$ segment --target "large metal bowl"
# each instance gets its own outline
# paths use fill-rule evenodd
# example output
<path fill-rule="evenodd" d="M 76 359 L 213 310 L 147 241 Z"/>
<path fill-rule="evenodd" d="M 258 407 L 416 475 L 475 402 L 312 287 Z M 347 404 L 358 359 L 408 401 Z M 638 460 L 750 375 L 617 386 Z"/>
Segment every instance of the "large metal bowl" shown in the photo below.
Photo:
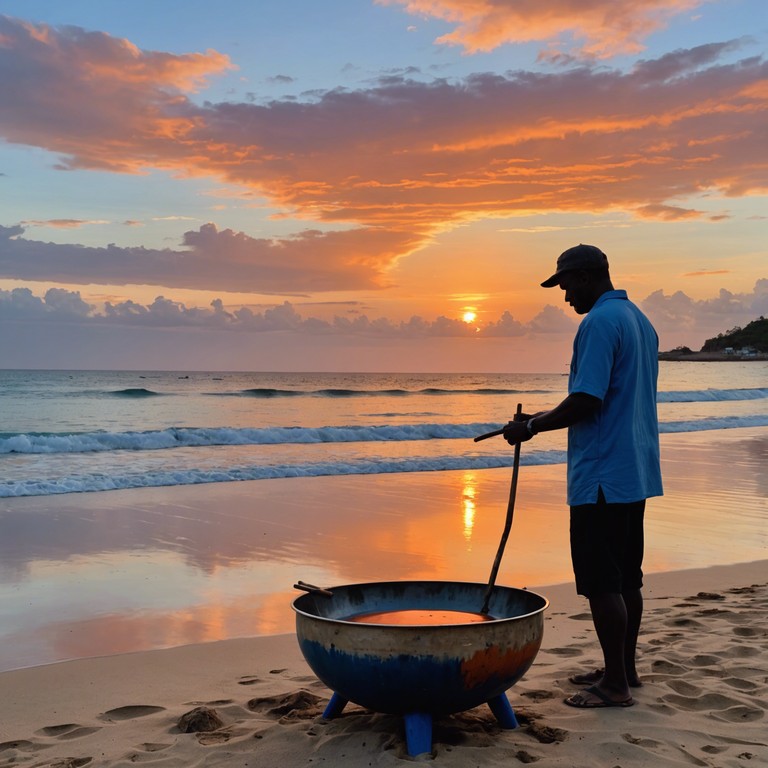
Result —
<path fill-rule="evenodd" d="M 332 597 L 309 593 L 293 600 L 298 640 L 304 657 L 318 678 L 341 698 L 375 711 L 396 714 L 423 713 L 434 717 L 459 712 L 496 699 L 521 678 L 530 667 L 540 647 L 543 634 L 543 613 L 549 602 L 543 597 L 527 590 L 495 586 L 488 607 L 493 620 L 475 623 L 407 626 L 350 621 L 352 617 L 371 612 L 413 610 L 480 612 L 487 585 L 463 582 L 405 581 L 346 585 L 329 588 Z"/>

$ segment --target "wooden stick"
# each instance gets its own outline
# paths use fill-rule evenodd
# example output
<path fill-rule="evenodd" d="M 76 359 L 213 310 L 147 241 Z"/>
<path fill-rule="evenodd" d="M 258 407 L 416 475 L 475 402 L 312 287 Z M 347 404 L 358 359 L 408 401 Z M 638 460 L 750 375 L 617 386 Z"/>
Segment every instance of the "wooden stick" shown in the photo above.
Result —
<path fill-rule="evenodd" d="M 475 443 L 476 442 L 483 440 L 502 434 L 505 428 L 501 428 L 478 436 L 473 439 Z"/>
<path fill-rule="evenodd" d="M 325 597 L 332 597 L 333 595 L 332 591 L 327 590 L 300 580 L 294 585 L 294 588 L 308 592 L 308 593 L 321 595 Z"/>
<path fill-rule="evenodd" d="M 485 594 L 483 606 L 480 612 L 486 615 L 489 611 L 489 602 L 494 586 L 507 540 L 510 533 L 513 517 L 519 469 L 521 443 L 516 443 L 514 449 L 513 471 L 505 525 L 490 576 L 487 589 Z M 519 416 L 522 412 L 522 404 L 519 403 L 517 407 L 516 416 Z M 496 434 L 502 433 L 500 429 Z M 485 436 L 480 436 L 480 440 Z"/>

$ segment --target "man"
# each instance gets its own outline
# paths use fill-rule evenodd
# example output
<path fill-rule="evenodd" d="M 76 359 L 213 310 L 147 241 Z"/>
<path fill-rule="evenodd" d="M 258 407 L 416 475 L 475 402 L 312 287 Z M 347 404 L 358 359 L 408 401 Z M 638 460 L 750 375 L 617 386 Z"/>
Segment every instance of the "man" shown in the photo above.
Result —
<path fill-rule="evenodd" d="M 572 560 L 578 593 L 587 597 L 604 659 L 604 669 L 571 677 L 572 683 L 595 683 L 564 700 L 567 705 L 584 708 L 634 705 L 629 687 L 640 687 L 635 661 L 637 640 L 643 609 L 642 593 L 643 519 L 646 498 L 662 495 L 656 403 L 658 338 L 650 322 L 622 291 L 613 289 L 606 255 L 595 246 L 581 244 L 564 251 L 557 260 L 556 272 L 541 284 L 545 288 L 559 286 L 576 313 L 584 316 L 574 340 L 567 397 L 552 410 L 517 417 L 504 428 L 504 437 L 511 445 L 526 440 L 543 431 L 568 428 L 568 459 L 567 478 Z"/>

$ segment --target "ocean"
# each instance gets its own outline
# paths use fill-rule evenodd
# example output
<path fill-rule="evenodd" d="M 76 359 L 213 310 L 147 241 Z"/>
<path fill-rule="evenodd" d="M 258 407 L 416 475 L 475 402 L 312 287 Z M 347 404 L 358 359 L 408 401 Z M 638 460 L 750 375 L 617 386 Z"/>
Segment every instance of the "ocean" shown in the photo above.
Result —
<path fill-rule="evenodd" d="M 500 436 L 477 443 L 471 438 L 499 427 L 513 416 L 519 402 L 530 413 L 552 406 L 566 394 L 566 375 L 464 375 L 37 371 L 1 371 L 0 384 L 0 671 L 66 660 L 293 631 L 293 585 L 299 580 L 324 586 L 383 580 L 424 579 L 486 582 L 498 545 L 508 503 L 513 452 Z M 768 558 L 768 474 L 768 363 L 664 363 L 660 366 L 659 408 L 665 496 L 651 500 L 646 515 L 646 571 L 692 569 Z M 523 445 L 514 521 L 497 582 L 515 587 L 570 582 L 565 475 L 565 433 L 543 433 Z"/>
<path fill-rule="evenodd" d="M 519 402 L 528 413 L 554 406 L 566 393 L 566 374 L 375 374 L 31 371 L 0 371 L 0 398 L 3 420 L 0 436 L 0 498 L 295 477 L 485 469 L 511 466 L 512 454 L 500 437 L 475 444 L 471 438 L 499 427 L 513 416 Z M 660 367 L 658 407 L 662 433 L 705 431 L 768 425 L 768 364 L 757 362 L 707 363 L 663 362 Z M 556 464 L 565 462 L 565 437 L 563 432 L 543 434 L 526 446 L 523 464 Z"/>

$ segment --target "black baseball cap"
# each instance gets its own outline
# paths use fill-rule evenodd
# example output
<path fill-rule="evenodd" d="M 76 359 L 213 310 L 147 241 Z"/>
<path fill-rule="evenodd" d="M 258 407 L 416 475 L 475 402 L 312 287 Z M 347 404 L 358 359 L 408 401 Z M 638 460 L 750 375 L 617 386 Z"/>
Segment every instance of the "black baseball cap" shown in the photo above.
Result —
<path fill-rule="evenodd" d="M 553 287 L 558 284 L 560 275 L 565 272 L 576 270 L 587 270 L 601 268 L 608 268 L 607 256 L 596 246 L 584 244 L 580 244 L 566 250 L 558 257 L 556 265 L 556 272 L 540 285 L 546 288 Z"/>

